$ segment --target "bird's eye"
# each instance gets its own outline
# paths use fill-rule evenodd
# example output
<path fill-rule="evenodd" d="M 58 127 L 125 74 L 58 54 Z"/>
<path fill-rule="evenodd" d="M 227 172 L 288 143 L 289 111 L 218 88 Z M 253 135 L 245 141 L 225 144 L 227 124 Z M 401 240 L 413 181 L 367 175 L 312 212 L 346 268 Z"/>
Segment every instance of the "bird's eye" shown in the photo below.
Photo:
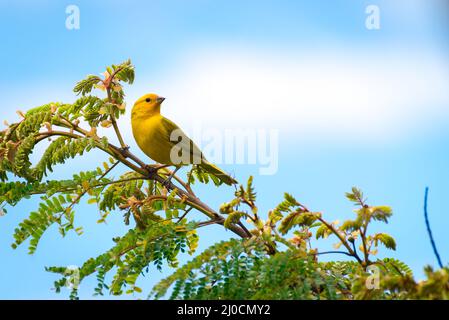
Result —
<path fill-rule="evenodd" d="M 151 102 L 151 98 L 146 98 L 145 102 L 146 101 L 147 102 Z"/>

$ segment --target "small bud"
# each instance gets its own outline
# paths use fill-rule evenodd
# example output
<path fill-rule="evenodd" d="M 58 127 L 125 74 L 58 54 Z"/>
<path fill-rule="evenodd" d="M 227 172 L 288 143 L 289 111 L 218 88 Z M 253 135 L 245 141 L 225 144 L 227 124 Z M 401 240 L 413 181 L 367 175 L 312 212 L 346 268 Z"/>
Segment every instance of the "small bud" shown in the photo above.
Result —
<path fill-rule="evenodd" d="M 92 137 L 97 137 L 97 128 L 95 127 L 91 127 L 91 130 L 85 135 Z"/>
<path fill-rule="evenodd" d="M 106 86 L 103 84 L 95 84 L 95 86 L 94 84 L 95 88 L 99 89 L 103 91 L 107 90 L 106 89 Z"/>
<path fill-rule="evenodd" d="M 51 112 L 54 113 L 57 111 L 57 106 L 55 104 L 51 104 L 50 107 Z"/>
<path fill-rule="evenodd" d="M 120 105 L 117 105 L 117 108 L 120 110 L 125 110 L 126 108 L 126 103 L 125 102 Z"/>
<path fill-rule="evenodd" d="M 111 76 L 110 75 L 108 71 L 106 71 L 102 73 L 99 73 L 104 76 L 105 79 L 107 79 Z"/>
<path fill-rule="evenodd" d="M 15 112 L 21 117 L 24 119 L 25 119 L 25 115 L 22 111 L 18 110 Z"/>
<path fill-rule="evenodd" d="M 299 237 L 295 235 L 294 237 L 290 239 L 290 242 L 295 245 L 299 247 L 302 244 L 303 240 Z"/>
<path fill-rule="evenodd" d="M 107 128 L 111 127 L 112 123 L 112 121 L 110 120 L 104 120 L 101 122 L 101 126 L 105 128 Z"/>
<path fill-rule="evenodd" d="M 52 127 L 50 123 L 48 122 L 44 122 L 43 125 L 44 126 L 46 127 L 47 131 L 51 132 L 52 131 Z"/>
<path fill-rule="evenodd" d="M 118 84 L 114 84 L 112 87 L 112 89 L 116 92 L 118 92 L 122 90 L 122 86 Z"/>
<path fill-rule="evenodd" d="M 341 242 L 333 244 L 334 249 L 339 249 L 341 247 L 342 243 Z"/>

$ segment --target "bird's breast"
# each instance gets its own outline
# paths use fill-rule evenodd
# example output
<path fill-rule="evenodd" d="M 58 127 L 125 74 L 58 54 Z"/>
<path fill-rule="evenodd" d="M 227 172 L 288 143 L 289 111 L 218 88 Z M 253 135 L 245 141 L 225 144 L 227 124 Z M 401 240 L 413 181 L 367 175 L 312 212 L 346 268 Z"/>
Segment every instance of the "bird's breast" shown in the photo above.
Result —
<path fill-rule="evenodd" d="M 155 116 L 144 120 L 137 121 L 133 120 L 132 123 L 133 134 L 136 141 L 141 150 L 149 157 L 156 162 L 163 164 L 173 164 L 170 159 L 171 145 L 167 137 L 170 135 L 165 132 L 165 128 L 162 124 L 162 117 Z"/>

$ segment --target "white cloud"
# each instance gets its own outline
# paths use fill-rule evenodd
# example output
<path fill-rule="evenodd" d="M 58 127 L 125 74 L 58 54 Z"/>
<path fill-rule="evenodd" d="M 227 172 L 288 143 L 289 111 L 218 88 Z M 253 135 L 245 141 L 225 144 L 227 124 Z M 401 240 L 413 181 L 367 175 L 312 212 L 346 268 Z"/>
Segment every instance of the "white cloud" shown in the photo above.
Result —
<path fill-rule="evenodd" d="M 406 137 L 414 132 L 429 129 L 449 121 L 449 76 L 445 59 L 432 53 L 412 53 L 405 50 L 389 53 L 328 51 L 324 54 L 304 53 L 299 56 L 242 51 L 235 48 L 231 51 L 206 51 L 201 54 L 191 55 L 156 87 L 144 88 L 141 82 L 130 90 L 129 100 L 133 101 L 147 91 L 154 91 L 167 97 L 161 112 L 188 130 L 199 123 L 204 127 L 219 128 L 274 128 L 306 136 L 310 139 L 343 140 L 369 140 L 383 142 Z"/>
<path fill-rule="evenodd" d="M 339 142 L 393 142 L 436 130 L 445 130 L 449 123 L 449 75 L 445 58 L 434 53 L 400 50 L 388 53 L 334 50 L 323 53 L 312 52 L 296 55 L 235 49 L 231 50 L 210 50 L 188 55 L 161 78 L 147 77 L 138 73 L 135 85 L 127 88 L 128 115 L 120 120 L 126 138 L 131 142 L 130 113 L 133 102 L 146 92 L 156 92 L 166 97 L 162 112 L 190 133 L 199 125 L 204 129 L 253 128 L 280 129 L 280 139 L 291 139 L 285 135 L 291 133 L 298 137 L 290 140 L 301 142 L 321 140 Z M 59 92 L 56 100 L 70 102 L 76 99 L 70 88 L 43 84 L 25 95 L 12 91 L 5 95 L 3 118 L 14 121 L 16 109 L 24 109 L 55 100 L 55 92 Z"/>

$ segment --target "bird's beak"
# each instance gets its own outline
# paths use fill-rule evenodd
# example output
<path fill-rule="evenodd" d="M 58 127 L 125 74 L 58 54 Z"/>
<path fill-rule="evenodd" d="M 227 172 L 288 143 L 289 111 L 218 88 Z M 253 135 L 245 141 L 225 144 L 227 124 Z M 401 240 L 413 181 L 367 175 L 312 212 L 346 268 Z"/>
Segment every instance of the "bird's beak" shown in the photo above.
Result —
<path fill-rule="evenodd" d="M 166 99 L 163 97 L 158 97 L 157 100 L 160 104 L 161 103 Z"/>

